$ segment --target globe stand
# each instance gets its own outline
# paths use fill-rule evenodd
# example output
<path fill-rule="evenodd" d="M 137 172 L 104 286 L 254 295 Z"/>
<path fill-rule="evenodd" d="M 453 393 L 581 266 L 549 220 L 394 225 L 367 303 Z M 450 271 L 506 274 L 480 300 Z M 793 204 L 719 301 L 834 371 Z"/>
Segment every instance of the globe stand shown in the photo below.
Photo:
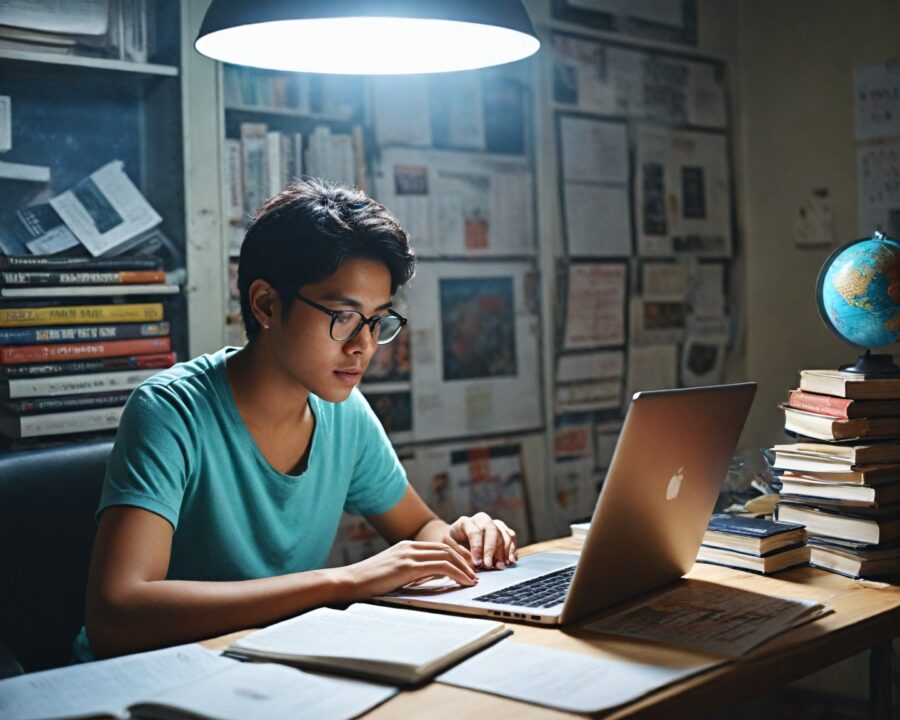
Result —
<path fill-rule="evenodd" d="M 851 365 L 845 365 L 839 368 L 842 372 L 855 373 L 867 375 L 875 375 L 887 377 L 894 376 L 900 377 L 900 367 L 893 362 L 893 356 L 889 354 L 873 354 L 868 349 L 864 354 L 860 355 L 856 362 Z"/>

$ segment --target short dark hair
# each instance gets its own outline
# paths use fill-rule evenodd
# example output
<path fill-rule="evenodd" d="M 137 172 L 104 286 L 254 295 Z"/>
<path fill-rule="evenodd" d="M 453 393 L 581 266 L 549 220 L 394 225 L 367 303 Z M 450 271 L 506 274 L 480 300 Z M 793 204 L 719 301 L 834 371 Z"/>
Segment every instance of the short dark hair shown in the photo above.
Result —
<path fill-rule="evenodd" d="M 250 309 L 249 288 L 256 279 L 263 279 L 277 291 L 287 314 L 300 288 L 323 280 L 334 274 L 343 263 L 352 259 L 368 259 L 384 262 L 390 273 L 392 295 L 414 275 L 415 259 L 406 234 L 393 214 L 384 206 L 367 196 L 363 191 L 314 178 L 305 177 L 288 185 L 285 190 L 267 200 L 256 213 L 243 240 L 238 267 L 238 283 L 243 321 L 248 339 L 253 340 L 261 327 Z"/>

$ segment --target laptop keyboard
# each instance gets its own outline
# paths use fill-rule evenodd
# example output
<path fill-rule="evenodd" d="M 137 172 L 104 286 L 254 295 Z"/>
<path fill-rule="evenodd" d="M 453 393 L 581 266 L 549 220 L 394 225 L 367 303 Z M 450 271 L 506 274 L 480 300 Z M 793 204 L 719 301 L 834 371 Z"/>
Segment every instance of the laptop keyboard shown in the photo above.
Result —
<path fill-rule="evenodd" d="M 488 602 L 497 604 L 529 607 L 536 608 L 540 607 L 547 608 L 559 604 L 565 597 L 575 571 L 575 565 L 535 578 L 531 579 L 491 593 L 474 598 L 475 601 Z"/>

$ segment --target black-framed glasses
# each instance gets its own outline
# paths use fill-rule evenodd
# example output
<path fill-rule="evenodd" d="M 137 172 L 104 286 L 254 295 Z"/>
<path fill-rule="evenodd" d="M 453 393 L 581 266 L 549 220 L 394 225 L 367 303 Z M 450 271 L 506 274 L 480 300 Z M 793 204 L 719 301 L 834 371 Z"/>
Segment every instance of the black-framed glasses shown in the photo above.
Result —
<path fill-rule="evenodd" d="M 296 297 L 306 304 L 330 316 L 331 320 L 329 332 L 332 339 L 338 342 L 348 342 L 354 338 L 364 326 L 368 326 L 377 344 L 381 345 L 389 343 L 396 338 L 407 323 L 407 319 L 392 309 L 387 310 L 388 315 L 367 317 L 358 311 L 335 311 L 321 305 L 297 293 Z"/>

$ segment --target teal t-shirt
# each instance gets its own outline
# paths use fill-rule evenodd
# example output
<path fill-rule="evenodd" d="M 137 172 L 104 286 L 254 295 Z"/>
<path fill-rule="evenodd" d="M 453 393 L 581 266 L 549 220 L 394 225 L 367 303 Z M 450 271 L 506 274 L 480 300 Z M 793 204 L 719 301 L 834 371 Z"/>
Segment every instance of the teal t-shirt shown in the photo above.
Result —
<path fill-rule="evenodd" d="M 109 506 L 125 505 L 140 507 L 164 517 L 175 528 L 167 579 L 229 581 L 267 577 L 320 568 L 328 557 L 342 512 L 371 516 L 386 512 L 399 502 L 408 488 L 405 473 L 379 421 L 361 394 L 355 389 L 344 403 L 329 403 L 311 394 L 308 400 L 316 421 L 305 471 L 295 476 L 276 471 L 265 459 L 240 416 L 227 379 L 225 358 L 237 349 L 227 348 L 166 369 L 143 383 L 132 393 L 124 410 L 108 466 L 97 517 Z M 84 629 L 75 645 L 75 659 L 91 659 Z"/>

